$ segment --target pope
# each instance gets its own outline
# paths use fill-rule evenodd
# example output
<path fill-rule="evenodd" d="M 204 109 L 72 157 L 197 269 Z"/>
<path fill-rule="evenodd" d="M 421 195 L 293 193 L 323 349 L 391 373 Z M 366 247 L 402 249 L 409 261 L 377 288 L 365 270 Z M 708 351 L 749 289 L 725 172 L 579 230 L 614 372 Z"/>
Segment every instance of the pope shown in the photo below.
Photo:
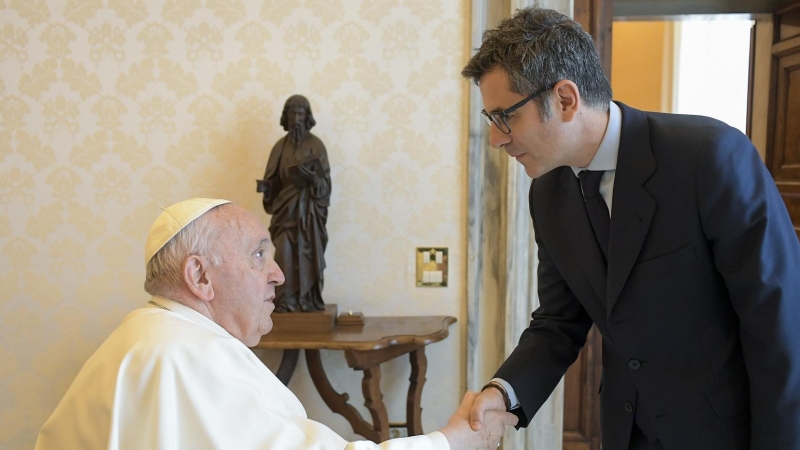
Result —
<path fill-rule="evenodd" d="M 284 282 L 284 275 L 272 257 L 272 245 L 266 229 L 254 215 L 226 200 L 199 198 L 183 201 L 166 208 L 151 227 L 145 245 L 146 278 L 144 288 L 152 297 L 146 306 L 132 311 L 88 360 L 53 413 L 41 429 L 35 449 L 133 450 L 150 449 L 317 449 L 321 450 L 496 449 L 506 425 L 516 425 L 517 417 L 502 411 L 487 413 L 480 431 L 472 431 L 467 418 L 476 394 L 470 392 L 443 429 L 425 435 L 387 441 L 378 445 L 369 441 L 349 442 L 321 423 L 308 419 L 301 403 L 250 350 L 273 327 L 270 315 L 274 309 L 275 287 Z"/>

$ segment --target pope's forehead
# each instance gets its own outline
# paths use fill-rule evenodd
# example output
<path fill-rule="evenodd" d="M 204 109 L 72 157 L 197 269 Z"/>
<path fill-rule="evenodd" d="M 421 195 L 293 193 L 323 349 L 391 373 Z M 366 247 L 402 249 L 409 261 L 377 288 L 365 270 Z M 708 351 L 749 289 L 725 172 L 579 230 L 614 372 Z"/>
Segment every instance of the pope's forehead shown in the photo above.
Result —
<path fill-rule="evenodd" d="M 219 207 L 218 219 L 222 222 L 222 227 L 221 234 L 224 236 L 228 235 L 246 243 L 259 242 L 265 239 L 269 242 L 269 235 L 264 225 L 250 212 L 236 205 L 231 205 L 228 207 Z"/>

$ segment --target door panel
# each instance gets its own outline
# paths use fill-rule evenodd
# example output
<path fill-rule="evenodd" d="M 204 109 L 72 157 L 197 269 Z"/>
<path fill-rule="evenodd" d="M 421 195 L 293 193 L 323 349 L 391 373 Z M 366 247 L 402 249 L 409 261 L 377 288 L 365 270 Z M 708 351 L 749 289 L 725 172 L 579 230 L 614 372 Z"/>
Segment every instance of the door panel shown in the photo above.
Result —
<path fill-rule="evenodd" d="M 564 385 L 564 397 L 563 450 L 600 450 L 599 415 L 599 395 L 601 360 L 601 337 L 596 327 L 592 327 L 585 346 L 577 360 L 570 368 L 565 376 Z"/>
<path fill-rule="evenodd" d="M 796 3 L 777 12 L 774 17 L 776 34 L 772 50 L 775 71 L 773 75 L 774 95 L 770 102 L 769 115 L 772 132 L 768 143 L 766 164 L 772 174 L 781 195 L 785 203 L 796 232 L 800 239 L 800 125 L 800 61 L 800 32 L 798 26 L 800 22 L 800 3 Z"/>

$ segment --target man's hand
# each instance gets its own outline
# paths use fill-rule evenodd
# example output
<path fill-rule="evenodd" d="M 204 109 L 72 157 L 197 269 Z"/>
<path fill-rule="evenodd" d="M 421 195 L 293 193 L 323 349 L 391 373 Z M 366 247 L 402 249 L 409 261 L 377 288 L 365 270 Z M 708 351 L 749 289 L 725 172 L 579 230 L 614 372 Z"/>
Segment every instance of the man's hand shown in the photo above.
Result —
<path fill-rule="evenodd" d="M 441 431 L 446 437 L 450 445 L 451 450 L 479 449 L 484 450 L 494 450 L 498 447 L 506 426 L 516 425 L 518 419 L 515 415 L 502 411 L 487 411 L 483 413 L 483 425 L 480 431 L 474 431 L 470 426 L 469 421 L 470 409 L 479 394 L 472 392 L 467 392 L 461 404 L 447 424 Z"/>
<path fill-rule="evenodd" d="M 470 423 L 473 430 L 477 431 L 481 429 L 483 425 L 485 416 L 488 411 L 499 411 L 506 412 L 506 407 L 502 395 L 497 388 L 491 387 L 482 391 L 475 399 L 470 411 L 469 416 Z M 517 425 L 515 421 L 512 425 Z"/>

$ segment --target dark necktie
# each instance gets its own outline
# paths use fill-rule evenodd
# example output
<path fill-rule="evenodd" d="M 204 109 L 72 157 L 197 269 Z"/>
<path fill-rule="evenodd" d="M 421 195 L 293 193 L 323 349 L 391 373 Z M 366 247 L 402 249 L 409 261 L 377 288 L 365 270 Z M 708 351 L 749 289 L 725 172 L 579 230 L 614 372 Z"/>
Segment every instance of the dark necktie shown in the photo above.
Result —
<path fill-rule="evenodd" d="M 600 182 L 603 175 L 604 171 L 592 171 L 584 170 L 579 173 L 580 184 L 583 192 L 585 207 L 593 229 L 595 236 L 607 261 L 608 258 L 608 245 L 610 226 L 610 216 L 608 208 L 604 200 L 599 191 Z"/>

